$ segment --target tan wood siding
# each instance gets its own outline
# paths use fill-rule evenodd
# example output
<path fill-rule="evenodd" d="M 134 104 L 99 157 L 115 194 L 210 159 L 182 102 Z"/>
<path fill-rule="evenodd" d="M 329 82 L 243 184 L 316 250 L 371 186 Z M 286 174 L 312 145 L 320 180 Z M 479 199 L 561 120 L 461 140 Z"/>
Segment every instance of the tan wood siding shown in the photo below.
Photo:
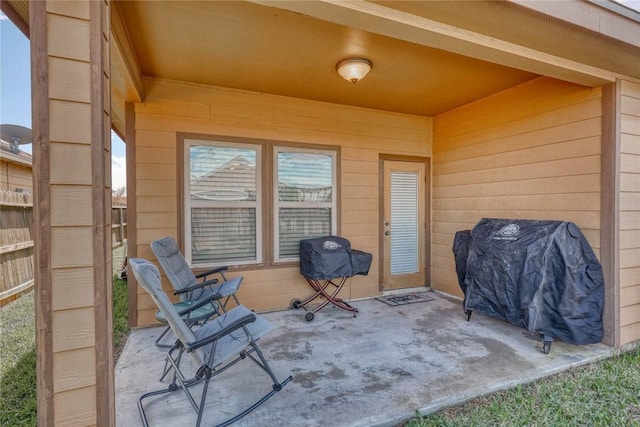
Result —
<path fill-rule="evenodd" d="M 621 85 L 620 114 L 620 139 L 621 143 L 620 166 L 620 290 L 620 304 L 621 346 L 640 339 L 640 84 L 622 80 Z"/>
<path fill-rule="evenodd" d="M 33 188 L 32 169 L 30 166 L 25 166 L 2 160 L 0 160 L 0 190 L 7 190 L 12 191 L 23 190 L 31 193 Z"/>
<path fill-rule="evenodd" d="M 565 220 L 575 222 L 584 232 L 597 254 L 600 246 L 600 180 L 601 88 L 591 89 L 548 78 L 539 78 L 435 117 L 433 143 L 432 287 L 451 294 L 462 295 L 456 278 L 452 247 L 455 231 L 471 228 L 482 217 Z"/>
<path fill-rule="evenodd" d="M 108 41 L 109 1 L 47 2 L 31 3 L 30 21 L 36 30 L 31 33 L 33 96 L 35 205 L 36 283 L 38 362 L 38 425 L 113 425 L 115 416 L 111 330 L 111 249 L 110 204 L 110 136 L 109 99 Z"/>
<path fill-rule="evenodd" d="M 351 240 L 353 247 L 375 254 L 369 276 L 352 278 L 344 287 L 342 295 L 348 298 L 359 298 L 378 294 L 378 161 L 380 153 L 427 157 L 431 156 L 431 119 L 427 118 L 219 88 L 150 79 L 145 81 L 146 103 L 136 104 L 135 127 L 136 212 L 138 224 L 136 252 L 138 256 L 154 259 L 148 246 L 152 240 L 169 235 L 177 238 L 180 233 L 177 227 L 178 196 L 176 140 L 178 132 L 278 140 L 312 144 L 340 146 L 341 212 L 341 234 Z M 233 271 L 230 276 L 243 275 L 244 279 L 239 296 L 242 302 L 253 309 L 264 310 L 287 307 L 291 299 L 308 295 L 311 289 L 300 275 L 298 265 Z M 138 288 L 137 300 L 138 326 L 155 323 L 153 302 Z"/>

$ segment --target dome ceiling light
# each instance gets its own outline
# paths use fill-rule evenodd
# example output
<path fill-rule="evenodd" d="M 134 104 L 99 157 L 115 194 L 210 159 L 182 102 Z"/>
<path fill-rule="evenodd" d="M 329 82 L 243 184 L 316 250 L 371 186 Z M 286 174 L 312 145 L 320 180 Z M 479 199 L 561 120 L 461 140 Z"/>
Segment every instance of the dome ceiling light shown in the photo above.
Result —
<path fill-rule="evenodd" d="M 363 58 L 347 58 L 340 61 L 336 64 L 336 70 L 344 79 L 355 84 L 366 76 L 372 68 L 372 63 L 370 60 Z"/>

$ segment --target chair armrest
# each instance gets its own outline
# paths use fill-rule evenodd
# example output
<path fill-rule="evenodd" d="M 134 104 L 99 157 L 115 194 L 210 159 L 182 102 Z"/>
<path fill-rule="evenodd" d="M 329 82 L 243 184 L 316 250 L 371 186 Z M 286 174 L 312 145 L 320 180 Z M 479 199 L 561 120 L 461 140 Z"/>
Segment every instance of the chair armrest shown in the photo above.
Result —
<path fill-rule="evenodd" d="M 198 348 L 212 343 L 234 331 L 248 324 L 256 321 L 256 315 L 252 313 L 253 314 L 248 314 L 237 320 L 232 323 L 224 328 L 208 336 L 194 342 L 189 345 L 189 350 L 187 351 L 192 351 Z"/>
<path fill-rule="evenodd" d="M 216 293 L 197 301 L 197 302 L 190 306 L 178 311 L 178 315 L 182 317 L 183 315 L 194 311 L 206 305 L 214 302 L 218 300 L 222 297 L 220 294 Z"/>
<path fill-rule="evenodd" d="M 174 295 L 179 295 L 181 294 L 190 292 L 201 289 L 208 286 L 214 285 L 218 283 L 218 279 L 212 279 L 205 281 L 179 290 L 174 290 Z"/>
<path fill-rule="evenodd" d="M 195 275 L 196 278 L 206 278 L 206 276 L 213 274 L 219 273 L 228 270 L 228 266 L 221 266 L 205 272 Z"/>

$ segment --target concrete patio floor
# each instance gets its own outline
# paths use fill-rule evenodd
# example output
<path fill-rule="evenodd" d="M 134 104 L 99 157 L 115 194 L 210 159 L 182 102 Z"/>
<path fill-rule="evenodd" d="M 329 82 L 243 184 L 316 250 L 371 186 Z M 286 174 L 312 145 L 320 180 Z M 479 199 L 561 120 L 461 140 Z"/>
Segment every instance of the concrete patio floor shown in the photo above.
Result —
<path fill-rule="evenodd" d="M 302 310 L 288 310 L 263 314 L 278 327 L 258 342 L 280 381 L 292 374 L 293 379 L 285 388 L 256 410 L 234 425 L 243 426 L 395 426 L 413 417 L 417 411 L 428 413 L 486 394 L 507 388 L 613 355 L 613 348 L 603 345 L 575 346 L 555 340 L 548 356 L 539 351 L 537 339 L 522 329 L 474 312 L 470 322 L 465 321 L 460 301 L 431 291 L 420 294 L 433 301 L 393 307 L 375 299 L 352 302 L 360 311 L 356 318 L 345 311 L 329 307 L 318 312 L 312 322 L 304 322 Z M 163 328 L 133 330 L 116 367 L 116 413 L 118 426 L 142 425 L 136 403 L 140 394 L 166 386 L 157 381 L 163 367 L 164 352 L 152 344 Z M 271 381 L 252 362 L 244 361 L 212 379 L 202 425 L 215 425 L 245 408 L 271 389 Z M 150 426 L 195 425 L 195 413 L 181 391 L 144 400 Z M 185 367 L 192 361 L 189 357 L 182 362 Z"/>

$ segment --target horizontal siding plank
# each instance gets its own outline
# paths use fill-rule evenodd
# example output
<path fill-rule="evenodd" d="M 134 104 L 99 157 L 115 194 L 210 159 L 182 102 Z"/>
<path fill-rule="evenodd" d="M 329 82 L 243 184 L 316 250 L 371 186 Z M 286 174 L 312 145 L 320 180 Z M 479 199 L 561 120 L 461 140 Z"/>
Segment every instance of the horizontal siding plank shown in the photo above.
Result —
<path fill-rule="evenodd" d="M 53 400 L 55 419 L 51 421 L 56 425 L 68 427 L 72 427 L 93 426 L 98 424 L 96 408 L 97 399 L 96 386 L 91 386 L 78 389 L 71 390 L 54 394 Z"/>
<path fill-rule="evenodd" d="M 136 114 L 142 113 L 168 116 L 187 117 L 191 118 L 210 119 L 210 105 L 206 103 L 191 102 L 183 101 L 168 101 L 152 97 L 146 97 L 144 103 L 137 103 L 135 106 L 135 110 Z"/>
<path fill-rule="evenodd" d="M 64 352 L 54 353 L 53 357 L 54 361 L 53 365 L 54 387 L 56 393 L 95 385 L 96 381 L 96 367 L 95 348 L 82 348 L 84 349 L 73 350 Z"/>
<path fill-rule="evenodd" d="M 136 179 L 157 180 L 177 180 L 177 168 L 176 164 L 168 164 L 138 163 L 135 169 Z"/>
<path fill-rule="evenodd" d="M 175 226 L 170 228 L 145 228 L 143 224 L 139 224 L 138 229 L 137 242 L 140 244 L 149 244 L 153 241 L 166 236 L 174 235 L 176 234 L 176 230 Z"/>
<path fill-rule="evenodd" d="M 498 138 L 491 134 L 478 136 L 473 144 L 454 149 L 451 142 L 434 140 L 434 152 L 438 155 L 442 162 L 473 158 L 479 156 L 485 155 L 488 148 L 495 153 L 503 153 L 525 149 L 556 144 L 568 141 L 588 139 L 598 135 L 601 128 L 601 119 L 596 117 L 562 125 L 560 133 L 556 127 L 535 129 L 525 133 L 508 134 Z"/>
<path fill-rule="evenodd" d="M 347 183 L 358 183 L 358 187 L 365 187 L 365 186 L 378 188 L 378 174 L 352 173 L 342 173 L 341 178 L 342 182 Z"/>
<path fill-rule="evenodd" d="M 640 84 L 626 80 L 621 80 L 621 90 L 622 94 L 628 96 L 638 98 L 640 98 Z"/>
<path fill-rule="evenodd" d="M 621 172 L 640 174 L 640 159 L 640 155 L 630 154 L 623 154 L 620 159 L 621 165 L 620 163 L 620 168 Z M 639 175 L 638 179 L 640 179 L 640 175 Z"/>
<path fill-rule="evenodd" d="M 59 100 L 73 101 L 83 103 L 89 103 L 91 91 L 90 82 L 90 63 L 65 59 L 63 58 L 49 57 L 48 61 L 49 91 L 49 98 Z M 55 2 L 59 4 L 64 2 Z"/>
<path fill-rule="evenodd" d="M 633 154 L 640 155 L 640 135 L 621 134 L 621 152 L 625 154 Z"/>
<path fill-rule="evenodd" d="M 477 128 L 465 133 L 452 136 L 440 136 L 434 133 L 434 153 L 439 153 L 451 149 L 471 146 L 496 139 L 501 139 L 509 136 L 526 134 L 543 129 L 554 128 L 555 132 L 563 136 L 565 140 L 575 139 L 575 133 L 565 128 L 567 124 L 579 122 L 600 117 L 601 113 L 601 103 L 599 99 L 595 99 L 583 103 L 552 111 L 494 127 L 487 127 L 484 122 L 476 123 Z M 600 127 L 594 123 L 594 133 L 599 133 Z"/>
<path fill-rule="evenodd" d="M 629 325 L 621 327 L 620 332 L 620 344 L 621 346 L 640 340 L 640 322 L 636 322 L 636 323 Z"/>
<path fill-rule="evenodd" d="M 162 196 L 166 197 L 168 196 L 177 197 L 177 182 L 174 180 L 136 180 L 136 196 Z"/>
<path fill-rule="evenodd" d="M 94 330 L 95 318 L 94 307 L 87 308 L 57 311 L 53 312 L 52 319 L 53 325 L 52 329 L 53 341 L 53 353 L 91 347 L 95 346 L 95 328 Z"/>
<path fill-rule="evenodd" d="M 51 225 L 56 226 L 72 225 L 79 226 L 91 226 L 93 222 L 93 212 L 92 207 L 93 203 L 92 196 L 92 187 L 88 186 L 68 186 L 52 185 L 50 189 L 51 207 L 50 215 Z"/>
<path fill-rule="evenodd" d="M 507 122 L 532 116 L 544 112 L 596 98 L 600 98 L 602 91 L 598 88 L 593 89 L 583 88 L 577 91 L 575 85 L 555 79 L 542 77 L 518 85 L 469 104 L 437 116 L 434 121 L 434 133 L 437 138 L 442 138 L 441 131 L 448 128 L 456 128 L 461 124 L 467 122 L 486 122 L 488 126 L 496 126 Z M 515 104 L 519 108 L 510 108 Z"/>
<path fill-rule="evenodd" d="M 640 266 L 640 248 L 634 248 L 630 249 L 620 249 L 620 268 L 624 269 L 625 268 L 629 268 L 636 267 Z"/>
<path fill-rule="evenodd" d="M 136 136 L 135 143 L 136 147 L 148 147 L 155 148 L 176 149 L 177 143 L 177 135 L 175 131 L 161 131 L 142 129 L 136 129 Z"/>
<path fill-rule="evenodd" d="M 67 17 L 61 15 L 47 14 L 48 33 L 47 46 L 49 56 L 65 58 L 88 62 L 90 61 L 90 28 L 89 21 L 82 19 Z M 51 119 L 49 123 L 54 123 Z"/>
<path fill-rule="evenodd" d="M 438 221 L 443 222 L 449 219 L 455 222 L 464 223 L 476 223 L 483 218 L 491 218 L 536 219 L 547 220 L 570 221 L 576 223 L 580 228 L 595 229 L 600 229 L 600 215 L 599 211 L 574 211 L 560 210 L 556 211 L 538 210 L 534 211 L 526 210 L 501 210 L 497 211 L 491 210 L 489 211 L 434 211 L 432 216 L 434 221 Z"/>
<path fill-rule="evenodd" d="M 629 96 L 624 96 L 624 94 L 621 98 L 620 113 L 640 117 L 640 98 L 636 98 Z"/>
<path fill-rule="evenodd" d="M 92 185 L 92 167 L 91 146 L 81 146 L 74 144 L 70 144 L 54 142 L 50 142 L 49 145 L 50 169 L 50 182 L 53 184 L 81 184 Z"/>
<path fill-rule="evenodd" d="M 620 209 L 623 211 L 640 211 L 640 192 L 620 192 Z M 640 229 L 640 223 L 639 226 Z"/>
<path fill-rule="evenodd" d="M 89 3 L 85 2 L 54 1 L 46 5 L 47 12 L 59 15 L 87 20 L 89 19 Z"/>
<path fill-rule="evenodd" d="M 587 193 L 600 191 L 601 182 L 599 174 L 589 174 L 585 175 L 563 176 L 548 178 L 535 178 L 524 181 L 525 186 L 521 180 L 513 181 L 499 181 L 479 183 L 472 182 L 462 185 L 442 186 L 434 189 L 433 199 L 443 198 L 452 199 L 456 198 L 479 197 L 513 196 L 533 194 Z"/>
<path fill-rule="evenodd" d="M 621 122 L 620 129 L 621 133 L 625 133 L 635 135 L 640 135 L 640 118 L 634 115 L 625 114 L 621 114 L 620 117 Z"/>
<path fill-rule="evenodd" d="M 157 164 L 176 165 L 176 150 L 173 148 L 160 148 L 141 146 L 136 145 L 135 149 L 136 155 L 136 160 L 137 164 Z"/>
<path fill-rule="evenodd" d="M 640 211 L 620 211 L 620 230 L 636 230 L 640 228 Z"/>
<path fill-rule="evenodd" d="M 620 294 L 621 307 L 627 307 L 636 305 L 640 307 L 640 284 L 635 286 L 627 287 L 621 289 Z M 636 320 L 640 322 L 640 317 Z"/>
<path fill-rule="evenodd" d="M 139 212 L 137 216 L 137 223 L 141 225 L 144 224 L 144 228 L 155 228 L 155 229 L 176 227 L 178 223 L 177 220 L 177 212 Z"/>
<path fill-rule="evenodd" d="M 378 161 L 372 162 L 368 162 L 356 160 L 347 160 L 341 158 L 341 173 L 360 173 L 378 175 L 379 165 Z"/>
<path fill-rule="evenodd" d="M 621 307 L 620 312 L 620 323 L 622 327 L 638 323 L 640 323 L 640 304 L 633 305 Z"/>
<path fill-rule="evenodd" d="M 438 170 L 438 166 L 434 166 L 434 172 L 433 183 L 434 187 L 439 187 L 451 185 L 463 185 L 477 183 L 488 183 L 495 182 L 516 181 L 521 184 L 527 180 L 547 178 L 554 178 L 566 176 L 582 176 L 586 174 L 599 174 L 601 169 L 601 161 L 598 155 L 569 159 L 553 160 L 546 162 L 535 163 L 481 170 L 460 172 L 453 174 L 443 174 Z"/>
<path fill-rule="evenodd" d="M 345 147 L 341 149 L 340 156 L 342 161 L 349 160 L 353 160 L 367 162 L 378 162 L 379 158 L 379 152 L 376 150 L 366 148 L 354 147 Z"/>
<path fill-rule="evenodd" d="M 541 209 L 560 211 L 572 210 L 577 211 L 597 211 L 600 207 L 600 193 L 581 193 L 573 194 L 570 193 L 566 194 L 537 194 L 502 197 L 491 196 L 448 199 L 442 198 L 434 199 L 433 204 L 433 210 L 454 210 L 475 211 L 480 210 L 484 211 L 523 210 L 535 211 Z"/>
<path fill-rule="evenodd" d="M 91 226 L 85 227 L 51 227 L 51 267 L 55 268 L 78 267 L 93 266 L 93 230 Z"/>
<path fill-rule="evenodd" d="M 372 199 L 378 201 L 379 189 L 375 186 L 348 185 L 343 185 L 340 189 L 342 203 L 349 203 L 350 200 L 355 199 Z"/>
<path fill-rule="evenodd" d="M 473 158 L 442 163 L 439 159 L 438 165 L 434 167 L 438 174 L 447 174 L 472 171 L 534 163 L 541 163 L 553 160 L 566 159 L 572 159 L 580 157 L 592 156 L 600 154 L 600 143 L 599 138 L 592 137 L 585 139 L 565 142 L 551 145 L 501 153 L 494 153 L 486 150 L 485 155 Z"/>
<path fill-rule="evenodd" d="M 640 192 L 640 175 L 631 173 L 620 173 L 620 192 Z"/>
<path fill-rule="evenodd" d="M 177 198 L 174 196 L 138 196 L 136 199 L 137 211 L 138 213 L 155 212 L 177 212 L 178 207 L 177 204 Z"/>
<path fill-rule="evenodd" d="M 90 267 L 83 267 L 81 268 L 52 269 L 52 287 L 55 291 L 52 294 L 52 308 L 54 311 L 85 307 L 94 307 L 93 269 Z"/>
<path fill-rule="evenodd" d="M 627 268 L 622 268 L 620 271 L 620 284 L 622 288 L 633 286 L 640 285 L 640 265 L 635 267 Z"/>
<path fill-rule="evenodd" d="M 50 121 L 49 136 L 50 141 L 82 144 L 91 145 L 91 107 L 89 103 L 85 103 L 53 100 L 49 100 L 49 107 Z M 68 162 L 65 164 L 72 164 Z"/>
<path fill-rule="evenodd" d="M 639 223 L 637 229 L 633 230 L 622 230 L 620 233 L 620 249 L 629 249 L 640 248 L 640 225 Z M 640 260 L 638 260 L 639 264 L 640 267 Z"/>

